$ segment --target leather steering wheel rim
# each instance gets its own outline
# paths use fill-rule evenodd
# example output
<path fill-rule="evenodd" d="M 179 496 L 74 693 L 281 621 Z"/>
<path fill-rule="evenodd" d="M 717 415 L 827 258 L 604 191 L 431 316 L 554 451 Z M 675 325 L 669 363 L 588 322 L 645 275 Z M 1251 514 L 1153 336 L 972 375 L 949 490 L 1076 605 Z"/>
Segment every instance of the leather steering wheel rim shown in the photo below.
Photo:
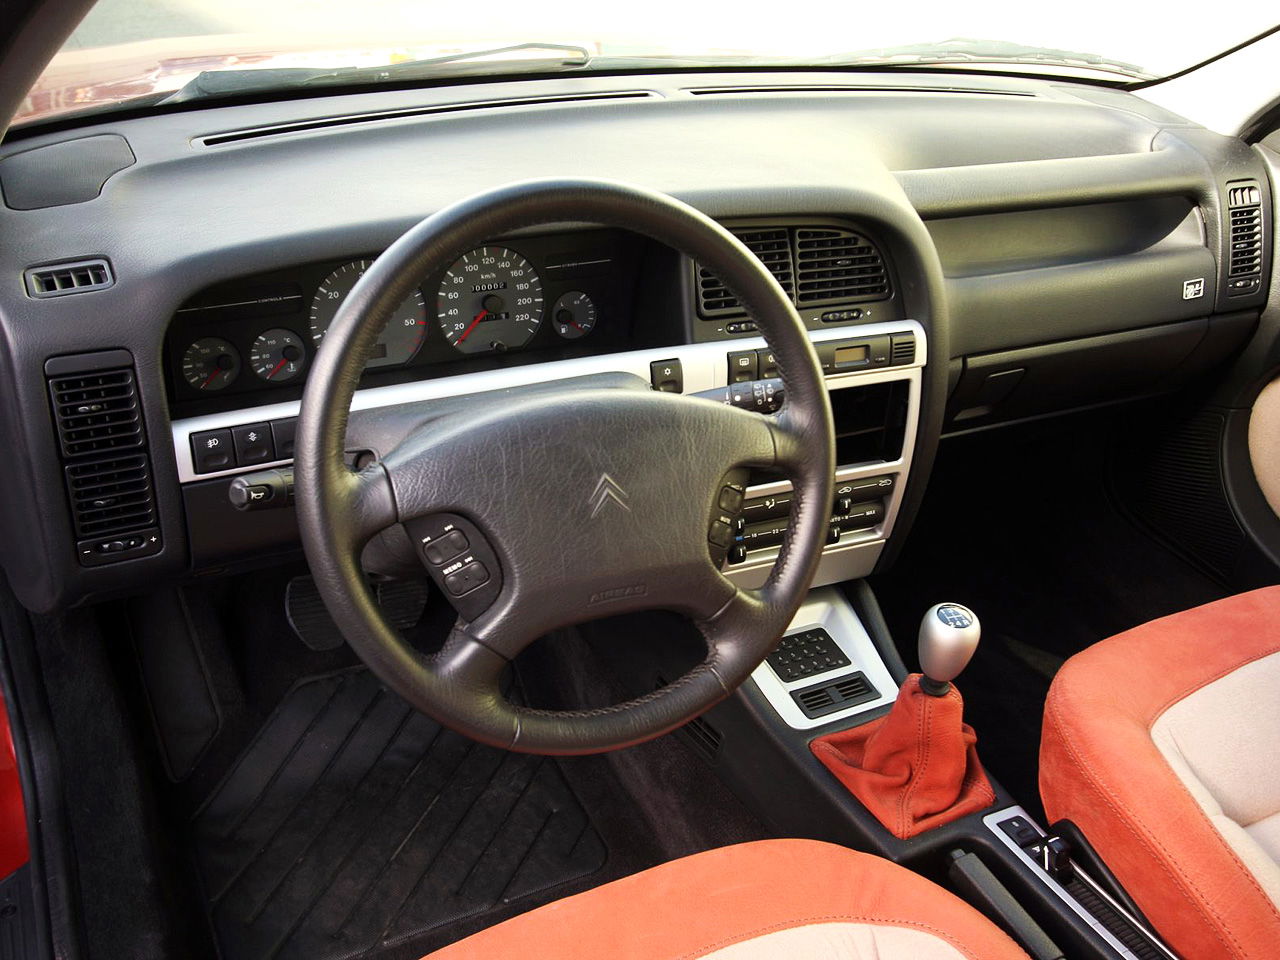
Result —
<path fill-rule="evenodd" d="M 604 179 L 546 179 L 510 184 L 457 203 L 415 225 L 380 256 L 348 295 L 331 325 L 305 387 L 297 429 L 295 475 L 298 520 L 306 557 L 326 607 L 356 653 L 380 679 L 418 710 L 485 744 L 542 755 L 574 755 L 621 748 L 667 733 L 731 694 L 775 646 L 811 585 L 826 538 L 835 462 L 830 403 L 816 355 L 794 307 L 768 270 L 727 230 L 689 205 L 663 194 Z M 547 395 L 489 410 L 477 423 L 433 423 L 357 473 L 343 459 L 350 404 L 371 350 L 392 312 L 417 286 L 468 250 L 529 226 L 587 222 L 630 230 L 679 250 L 717 274 L 755 320 L 776 358 L 786 394 L 781 410 L 770 416 L 652 390 L 639 380 L 573 393 L 576 446 L 564 447 Z M 511 704 L 500 691 L 503 671 L 522 647 L 549 630 L 599 616 L 656 608 L 686 613 L 708 641 L 708 658 L 675 682 L 643 697 L 595 711 L 544 711 Z M 378 608 L 359 563 L 364 546 L 381 531 L 443 510 L 469 517 L 493 542 L 504 577 L 501 595 L 483 614 L 457 623 L 440 652 L 425 655 L 405 641 Z M 599 550 L 581 584 L 553 572 L 567 568 L 565 545 L 557 556 L 541 514 L 522 499 L 499 518 L 480 494 L 468 501 L 467 485 L 484 479 L 471 462 L 509 437 L 550 450 L 545 469 L 564 471 L 564 488 L 575 489 L 612 470 L 648 501 L 588 522 L 583 512 L 564 517 L 566 536 L 580 553 L 624 537 L 656 533 L 634 551 Z M 752 466 L 782 471 L 795 487 L 791 523 L 765 585 L 743 591 L 727 580 L 707 555 L 706 530 L 686 532 L 690 517 L 715 513 L 719 478 Z M 674 480 L 679 509 L 659 511 L 650 491 Z M 671 463 L 639 445 L 670 438 Z M 523 517 L 539 535 L 513 525 Z M 454 483 L 451 464 L 466 477 Z"/>

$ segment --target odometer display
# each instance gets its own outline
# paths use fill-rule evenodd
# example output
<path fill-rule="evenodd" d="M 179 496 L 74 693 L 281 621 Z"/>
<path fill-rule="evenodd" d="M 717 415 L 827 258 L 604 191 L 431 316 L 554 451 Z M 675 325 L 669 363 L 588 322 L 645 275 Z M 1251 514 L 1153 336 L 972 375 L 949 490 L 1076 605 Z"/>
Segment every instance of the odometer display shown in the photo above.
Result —
<path fill-rule="evenodd" d="M 450 344 L 464 353 L 499 351 L 522 347 L 534 336 L 542 320 L 543 293 L 540 280 L 529 262 L 516 252 L 501 246 L 486 246 L 471 251 L 450 266 L 443 279 L 438 294 L 437 309 L 440 328 Z"/>
<path fill-rule="evenodd" d="M 399 305 L 380 335 L 366 364 L 367 369 L 401 365 L 410 361 L 417 353 L 423 341 L 427 327 L 426 303 L 421 292 L 415 289 L 411 295 Z M 357 260 L 339 267 L 323 281 L 314 296 L 310 313 L 310 326 L 313 342 L 319 347 L 341 304 L 354 286 L 372 264 L 372 260 Z"/>

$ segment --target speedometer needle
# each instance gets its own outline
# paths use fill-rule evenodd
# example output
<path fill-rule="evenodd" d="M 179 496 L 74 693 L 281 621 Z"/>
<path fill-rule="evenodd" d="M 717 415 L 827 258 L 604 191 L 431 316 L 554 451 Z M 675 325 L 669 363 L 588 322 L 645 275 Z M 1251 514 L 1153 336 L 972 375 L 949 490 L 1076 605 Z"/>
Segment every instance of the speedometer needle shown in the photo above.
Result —
<path fill-rule="evenodd" d="M 462 334 L 455 342 L 455 345 L 462 343 L 489 312 L 487 309 L 483 309 L 480 313 L 476 315 L 472 322 Z"/>

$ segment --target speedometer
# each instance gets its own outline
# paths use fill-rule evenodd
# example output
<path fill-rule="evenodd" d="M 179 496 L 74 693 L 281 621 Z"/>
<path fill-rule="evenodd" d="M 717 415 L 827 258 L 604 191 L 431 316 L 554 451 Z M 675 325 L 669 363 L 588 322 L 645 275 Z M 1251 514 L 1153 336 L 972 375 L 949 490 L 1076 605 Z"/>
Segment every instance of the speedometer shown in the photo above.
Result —
<path fill-rule="evenodd" d="M 437 308 L 440 327 L 449 343 L 464 353 L 500 351 L 524 346 L 535 334 L 542 320 L 543 293 L 540 280 L 529 262 L 519 254 L 505 247 L 486 246 L 471 251 L 450 266 L 443 279 L 438 293 Z"/>
<path fill-rule="evenodd" d="M 380 335 L 366 365 L 367 369 L 405 364 L 415 356 L 424 338 L 427 327 L 426 304 L 421 292 L 415 289 L 409 297 L 399 305 Z M 310 328 L 313 341 L 318 348 L 343 301 L 357 282 L 374 262 L 368 259 L 353 261 L 338 268 L 321 283 L 313 299 L 310 314 Z"/>

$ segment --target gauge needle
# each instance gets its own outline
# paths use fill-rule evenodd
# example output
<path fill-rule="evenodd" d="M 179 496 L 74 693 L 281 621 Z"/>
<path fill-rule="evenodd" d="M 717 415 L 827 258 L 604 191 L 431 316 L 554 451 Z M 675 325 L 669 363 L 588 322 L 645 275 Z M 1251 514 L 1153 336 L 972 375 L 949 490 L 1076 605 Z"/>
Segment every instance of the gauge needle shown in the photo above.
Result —
<path fill-rule="evenodd" d="M 462 343 L 489 312 L 487 309 L 483 309 L 480 313 L 476 315 L 472 322 L 457 340 L 455 341 L 455 345 Z"/>
<path fill-rule="evenodd" d="M 199 389 L 206 389 L 219 374 L 223 372 L 220 368 L 216 368 L 201 385 Z"/>
<path fill-rule="evenodd" d="M 287 357 L 281 359 L 267 375 L 266 379 L 272 379 L 282 368 L 285 365 L 289 362 Z"/>

